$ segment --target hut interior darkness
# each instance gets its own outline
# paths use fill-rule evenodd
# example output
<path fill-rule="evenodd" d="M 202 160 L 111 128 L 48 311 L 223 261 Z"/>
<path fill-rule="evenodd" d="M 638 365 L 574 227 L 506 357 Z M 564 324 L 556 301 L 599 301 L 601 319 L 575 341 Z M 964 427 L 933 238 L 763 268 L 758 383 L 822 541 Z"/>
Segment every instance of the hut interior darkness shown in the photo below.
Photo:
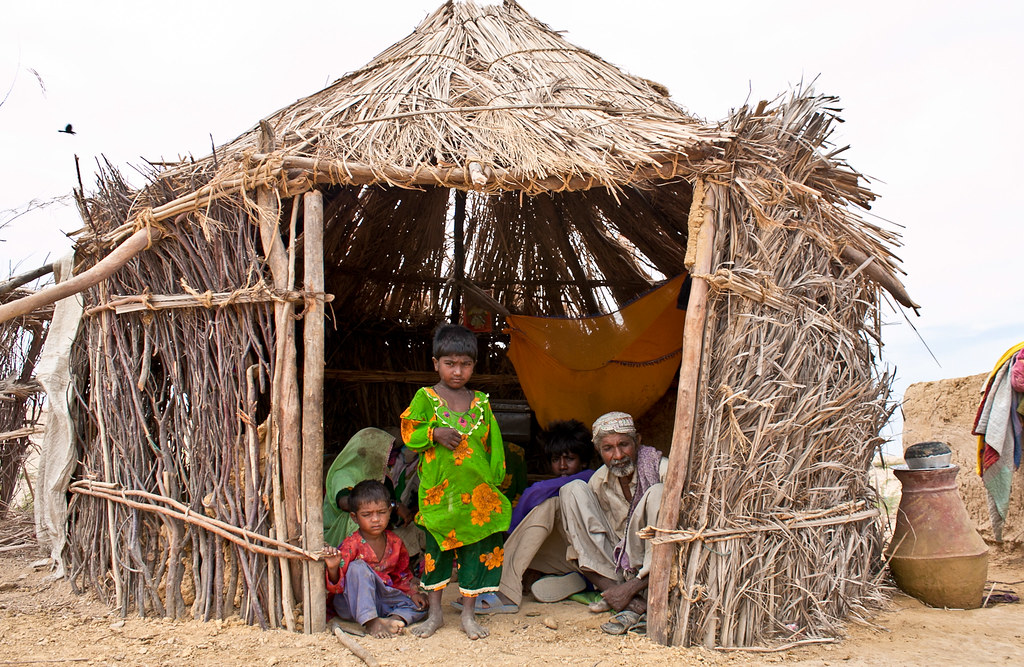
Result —
<path fill-rule="evenodd" d="M 776 103 L 741 108 L 722 124 L 709 125 L 690 116 L 657 84 L 628 74 L 576 47 L 509 0 L 499 7 L 450 1 L 363 68 L 269 116 L 210 156 L 159 171 L 142 190 L 132 189 L 112 166 L 102 170 L 96 192 L 79 195 L 85 226 L 76 239 L 77 275 L 17 306 L 23 309 L 81 292 L 85 316 L 72 354 L 73 441 L 80 463 L 71 478 L 66 558 L 74 585 L 93 588 L 126 614 L 219 618 L 235 613 L 264 627 L 324 629 L 320 510 L 324 458 L 362 426 L 393 427 L 417 385 L 433 383 L 429 332 L 468 305 L 490 313 L 474 380 L 496 400 L 525 397 L 508 354 L 507 316 L 575 318 L 614 312 L 668 279 L 690 273 L 679 299 L 686 325 L 672 354 L 627 362 L 670 364 L 678 387 L 655 407 L 671 422 L 670 473 L 658 525 L 647 530 L 656 547 L 650 590 L 650 634 L 662 643 L 738 646 L 769 642 L 795 624 L 811 636 L 827 635 L 876 596 L 882 539 L 867 470 L 888 413 L 888 378 L 877 370 L 883 288 L 904 305 L 913 305 L 896 278 L 898 236 L 860 217 L 874 196 L 829 142 L 837 100 L 803 89 Z"/>

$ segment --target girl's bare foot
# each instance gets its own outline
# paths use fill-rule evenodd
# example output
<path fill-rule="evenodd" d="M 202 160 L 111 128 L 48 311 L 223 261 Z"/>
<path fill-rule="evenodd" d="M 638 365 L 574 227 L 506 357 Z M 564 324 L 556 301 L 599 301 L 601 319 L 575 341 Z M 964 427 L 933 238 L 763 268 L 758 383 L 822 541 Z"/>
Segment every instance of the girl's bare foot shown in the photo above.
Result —
<path fill-rule="evenodd" d="M 474 640 L 489 636 L 488 630 L 478 623 L 476 619 L 475 606 L 476 596 L 469 598 L 463 597 L 463 609 L 461 615 L 461 624 L 465 633 L 469 639 Z"/>
<path fill-rule="evenodd" d="M 432 599 L 427 619 L 409 628 L 411 633 L 421 638 L 426 638 L 432 636 L 438 629 L 444 625 L 443 617 L 440 604 L 434 604 Z"/>
<path fill-rule="evenodd" d="M 377 638 L 385 638 L 400 634 L 404 631 L 405 623 L 401 618 L 391 616 L 383 619 L 378 617 L 371 620 L 364 624 L 367 633 Z"/>

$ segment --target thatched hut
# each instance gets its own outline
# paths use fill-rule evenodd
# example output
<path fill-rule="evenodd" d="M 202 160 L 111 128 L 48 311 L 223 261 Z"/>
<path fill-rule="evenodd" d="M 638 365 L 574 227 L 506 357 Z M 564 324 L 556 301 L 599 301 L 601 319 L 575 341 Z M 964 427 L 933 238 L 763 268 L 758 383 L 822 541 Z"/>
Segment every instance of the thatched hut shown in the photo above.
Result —
<path fill-rule="evenodd" d="M 882 288 L 911 305 L 895 277 L 897 236 L 860 217 L 874 196 L 829 143 L 836 101 L 804 89 L 775 104 L 741 108 L 722 124 L 708 125 L 685 113 L 660 85 L 626 73 L 566 40 L 509 0 L 499 7 L 449 1 L 363 68 L 267 117 L 209 157 L 160 171 L 143 190 L 131 190 L 111 168 L 81 205 L 86 226 L 78 236 L 76 277 L 37 297 L 41 302 L 81 291 L 85 315 L 72 360 L 76 456 L 65 556 L 75 583 L 96 588 L 124 611 L 175 616 L 186 612 L 208 619 L 237 611 L 252 624 L 294 627 L 298 599 L 309 631 L 322 626 L 324 600 L 317 560 L 324 452 L 362 426 L 393 424 L 417 384 L 429 382 L 429 331 L 469 303 L 495 315 L 475 379 L 496 398 L 523 399 L 524 387 L 508 355 L 507 321 L 526 316 L 576 318 L 613 313 L 671 277 L 691 276 L 674 297 L 685 310 L 684 328 L 667 354 L 602 360 L 634 369 L 667 364 L 672 385 L 646 418 L 671 422 L 671 471 L 656 534 L 657 552 L 651 584 L 650 634 L 664 643 L 742 646 L 767 641 L 794 623 L 812 634 L 827 633 L 874 595 L 881 537 L 867 471 L 887 415 L 888 378 L 877 371 Z"/>

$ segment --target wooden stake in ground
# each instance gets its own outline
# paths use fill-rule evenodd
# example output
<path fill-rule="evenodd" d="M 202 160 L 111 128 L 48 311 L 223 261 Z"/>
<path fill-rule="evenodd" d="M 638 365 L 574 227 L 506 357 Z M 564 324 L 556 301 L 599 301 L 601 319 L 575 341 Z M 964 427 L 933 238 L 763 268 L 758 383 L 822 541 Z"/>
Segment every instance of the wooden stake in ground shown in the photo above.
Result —
<path fill-rule="evenodd" d="M 303 315 L 304 321 L 302 424 L 302 491 L 305 508 L 304 545 L 307 550 L 319 550 L 323 543 L 322 497 L 321 499 L 324 436 L 323 395 L 325 344 L 324 321 L 323 199 L 319 190 L 305 193 L 303 222 L 305 289 L 317 296 L 307 300 Z M 326 625 L 326 588 L 322 561 L 305 561 L 304 566 L 309 593 L 304 606 L 305 621 L 304 628 L 306 634 L 324 632 Z"/>
<path fill-rule="evenodd" d="M 695 415 L 707 305 L 708 281 L 703 277 L 710 273 L 714 247 L 715 215 L 705 207 L 705 200 L 695 197 L 691 217 L 698 215 L 703 216 L 696 242 L 696 259 L 691 271 L 692 283 L 685 319 L 680 373 L 674 427 L 664 491 L 658 517 L 658 529 L 673 529 L 677 527 L 683 489 L 688 471 Z M 670 575 L 676 548 L 673 544 L 655 544 L 650 547 L 653 551 L 649 585 L 648 634 L 652 640 L 664 645 L 669 644 L 668 594 Z"/>

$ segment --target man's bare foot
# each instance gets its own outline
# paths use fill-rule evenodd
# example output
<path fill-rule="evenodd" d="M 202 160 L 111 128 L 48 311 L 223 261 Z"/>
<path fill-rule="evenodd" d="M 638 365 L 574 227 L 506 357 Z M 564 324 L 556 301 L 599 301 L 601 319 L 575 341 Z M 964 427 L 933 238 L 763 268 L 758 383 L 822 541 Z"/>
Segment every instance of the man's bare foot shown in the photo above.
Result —
<path fill-rule="evenodd" d="M 640 596 L 636 596 L 627 604 L 626 609 L 641 614 L 646 613 L 647 607 L 646 600 Z"/>
<path fill-rule="evenodd" d="M 629 606 L 640 596 L 638 595 L 647 585 L 647 577 L 642 579 L 636 578 L 617 583 L 609 587 L 602 590 L 602 597 L 616 612 L 628 609 L 641 613 L 645 610 L 645 606 L 638 609 L 633 606 Z M 645 605 L 645 601 L 639 603 Z"/>
<path fill-rule="evenodd" d="M 438 629 L 444 625 L 443 617 L 439 610 L 435 614 L 435 608 L 432 607 L 427 619 L 420 623 L 412 626 L 409 629 L 410 632 L 420 638 L 426 638 L 432 636 Z"/>
<path fill-rule="evenodd" d="M 371 620 L 364 624 L 367 633 L 376 638 L 385 638 L 400 634 L 404 631 L 405 623 L 401 618 L 390 616 L 383 619 L 378 617 Z"/>

